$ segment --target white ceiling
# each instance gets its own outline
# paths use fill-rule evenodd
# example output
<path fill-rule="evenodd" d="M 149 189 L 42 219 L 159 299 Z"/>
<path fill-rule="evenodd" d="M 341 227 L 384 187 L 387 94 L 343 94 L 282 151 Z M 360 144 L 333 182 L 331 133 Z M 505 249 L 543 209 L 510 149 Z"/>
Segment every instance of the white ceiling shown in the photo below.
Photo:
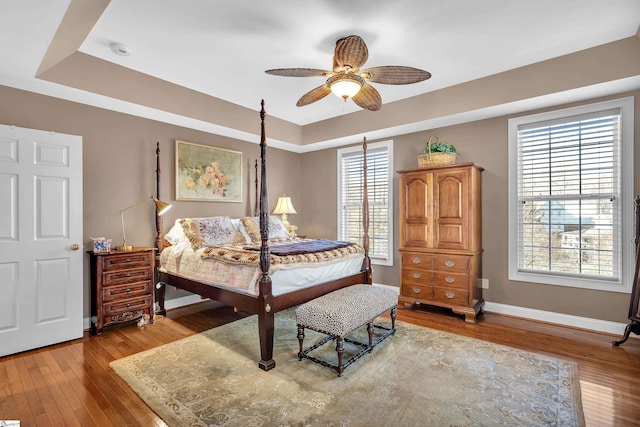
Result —
<path fill-rule="evenodd" d="M 349 34 L 361 35 L 369 47 L 369 58 L 365 66 L 404 65 L 424 69 L 432 73 L 432 78 L 420 83 L 404 86 L 374 85 L 387 103 L 632 36 L 637 33 L 640 22 L 640 1 L 636 0 L 413 0 L 391 1 L 362 0 L 272 1 L 236 0 L 226 2 L 206 0 L 112 0 L 80 48 L 82 52 L 254 110 L 259 108 L 259 99 L 266 99 L 269 114 L 301 126 L 359 110 L 352 101 L 345 102 L 332 95 L 306 107 L 295 107 L 298 97 L 324 82 L 322 78 L 292 78 L 267 75 L 264 70 L 272 68 L 304 67 L 330 69 L 335 40 Z M 70 0 L 0 0 L 0 58 L 0 84 L 108 108 L 113 101 L 119 110 L 135 114 L 134 108 L 100 96 L 34 78 Z M 110 49 L 111 43 L 122 43 L 132 51 L 128 57 L 116 56 Z"/>

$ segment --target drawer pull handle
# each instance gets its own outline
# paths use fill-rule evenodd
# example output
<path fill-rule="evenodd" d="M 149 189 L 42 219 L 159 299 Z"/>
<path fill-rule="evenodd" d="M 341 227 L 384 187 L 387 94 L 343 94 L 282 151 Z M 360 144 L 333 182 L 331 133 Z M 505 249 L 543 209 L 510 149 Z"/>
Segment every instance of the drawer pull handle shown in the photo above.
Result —
<path fill-rule="evenodd" d="M 446 276 L 445 279 L 446 282 L 449 283 L 453 283 L 455 281 L 454 277 L 450 276 Z"/>
<path fill-rule="evenodd" d="M 451 260 L 447 260 L 445 263 L 446 268 L 447 267 L 451 267 L 455 266 L 455 262 Z"/>
<path fill-rule="evenodd" d="M 450 299 L 454 298 L 455 297 L 455 293 L 451 291 L 447 291 L 445 294 L 446 297 Z"/>
<path fill-rule="evenodd" d="M 129 293 L 131 289 L 130 288 L 126 288 L 126 292 Z"/>
<path fill-rule="evenodd" d="M 130 277 L 130 273 L 125 273 L 125 277 Z"/>
<path fill-rule="evenodd" d="M 421 278 L 421 274 L 417 272 L 414 272 L 412 276 L 413 276 L 414 279 L 417 279 Z"/>
<path fill-rule="evenodd" d="M 413 290 L 414 293 L 417 294 L 421 292 L 421 289 L 416 287 L 414 287 Z"/>
<path fill-rule="evenodd" d="M 419 264 L 421 263 L 421 259 L 418 257 L 414 257 L 412 261 L 414 265 L 415 264 Z"/>
<path fill-rule="evenodd" d="M 130 303 L 127 303 L 126 307 L 127 306 L 128 309 L 131 305 Z"/>

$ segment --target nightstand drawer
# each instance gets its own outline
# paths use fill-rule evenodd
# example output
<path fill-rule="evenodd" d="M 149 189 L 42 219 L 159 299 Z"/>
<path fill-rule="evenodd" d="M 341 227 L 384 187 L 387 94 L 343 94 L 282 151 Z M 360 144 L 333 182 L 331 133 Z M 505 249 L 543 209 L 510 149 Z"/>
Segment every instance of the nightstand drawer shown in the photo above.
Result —
<path fill-rule="evenodd" d="M 146 296 L 128 299 L 119 300 L 112 302 L 108 302 L 104 304 L 104 313 L 107 315 L 111 315 L 115 313 L 148 309 L 148 308 L 152 303 L 151 299 L 151 295 L 146 295 Z"/>
<path fill-rule="evenodd" d="M 140 295 L 150 294 L 152 286 L 150 281 L 145 281 L 122 285 L 112 286 L 102 289 L 103 295 L 103 301 L 110 301 L 116 299 L 128 299 L 128 298 Z"/>
<path fill-rule="evenodd" d="M 445 271 L 457 272 L 462 273 L 468 273 L 469 269 L 469 257 L 450 255 L 435 255 L 434 258 L 434 270 Z"/>
<path fill-rule="evenodd" d="M 103 270 L 107 271 L 128 269 L 138 267 L 146 267 L 150 265 L 150 252 L 140 252 L 138 253 L 130 253 L 111 255 L 107 257 L 103 257 L 101 260 L 103 264 Z"/>
<path fill-rule="evenodd" d="M 143 281 L 152 279 L 152 269 L 148 267 L 143 268 L 113 271 L 104 273 L 103 282 L 103 286 L 109 286 L 130 283 Z"/>
<path fill-rule="evenodd" d="M 453 288 L 457 289 L 468 290 L 469 284 L 469 276 L 465 274 L 461 274 L 453 273 L 446 272 L 434 271 L 433 276 L 433 282 L 434 286 Z"/>
<path fill-rule="evenodd" d="M 430 285 L 424 285 L 403 283 L 402 286 L 401 292 L 403 296 L 419 299 L 429 300 L 433 299 L 433 287 Z"/>
<path fill-rule="evenodd" d="M 468 292 L 463 290 L 453 288 L 433 287 L 434 296 L 433 297 L 434 301 L 454 305 L 459 305 L 464 306 L 468 305 Z"/>

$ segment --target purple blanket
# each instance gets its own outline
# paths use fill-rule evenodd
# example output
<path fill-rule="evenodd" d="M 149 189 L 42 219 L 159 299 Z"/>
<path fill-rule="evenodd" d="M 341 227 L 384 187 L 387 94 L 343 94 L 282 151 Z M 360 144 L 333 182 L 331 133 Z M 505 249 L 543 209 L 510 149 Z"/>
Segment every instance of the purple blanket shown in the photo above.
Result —
<path fill-rule="evenodd" d="M 327 251 L 352 245 L 353 243 L 342 241 L 335 241 L 323 239 L 317 239 L 319 240 L 306 241 L 270 247 L 270 253 L 274 255 L 281 256 L 304 254 L 309 253 Z M 244 249 L 256 250 L 260 250 L 260 248 L 252 247 L 247 247 Z"/>

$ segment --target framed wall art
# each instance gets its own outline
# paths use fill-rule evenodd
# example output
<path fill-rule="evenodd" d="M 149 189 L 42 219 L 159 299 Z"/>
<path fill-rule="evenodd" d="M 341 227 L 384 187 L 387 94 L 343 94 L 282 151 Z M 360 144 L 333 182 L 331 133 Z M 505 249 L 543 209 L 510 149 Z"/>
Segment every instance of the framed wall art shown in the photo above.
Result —
<path fill-rule="evenodd" d="M 176 150 L 175 154 L 176 164 L 175 170 L 176 182 L 176 200 L 185 201 L 205 201 L 242 202 L 242 152 L 219 148 L 176 140 Z"/>

